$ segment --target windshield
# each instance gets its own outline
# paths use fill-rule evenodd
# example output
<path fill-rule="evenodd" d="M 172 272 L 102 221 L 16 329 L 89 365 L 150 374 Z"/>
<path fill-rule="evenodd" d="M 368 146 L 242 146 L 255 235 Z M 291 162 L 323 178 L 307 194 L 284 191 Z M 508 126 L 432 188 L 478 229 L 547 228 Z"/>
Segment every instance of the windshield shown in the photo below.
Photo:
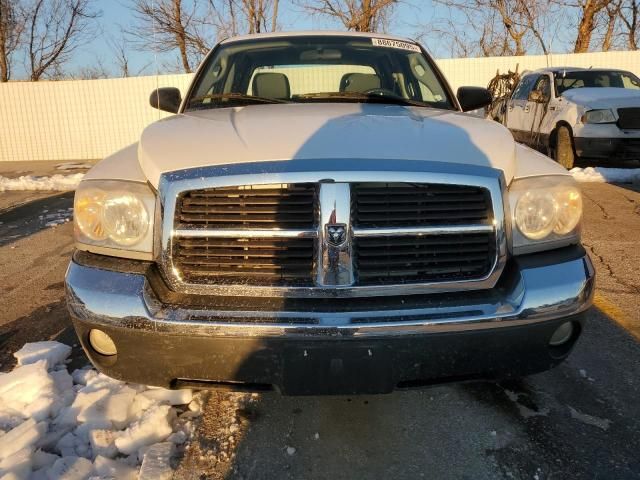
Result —
<path fill-rule="evenodd" d="M 200 73 L 186 103 L 186 110 L 226 107 L 267 103 L 356 102 L 391 103 L 451 109 L 455 108 L 443 83 L 430 61 L 416 44 L 376 38 L 327 36 L 302 36 L 304 37 L 255 39 L 220 45 L 207 61 Z"/>
<path fill-rule="evenodd" d="M 557 96 L 562 95 L 566 90 L 577 88 L 600 88 L 604 87 L 634 89 L 640 89 L 640 80 L 634 75 L 629 72 L 621 71 L 596 71 L 587 70 L 579 71 L 559 72 L 555 73 L 555 79 Z"/>

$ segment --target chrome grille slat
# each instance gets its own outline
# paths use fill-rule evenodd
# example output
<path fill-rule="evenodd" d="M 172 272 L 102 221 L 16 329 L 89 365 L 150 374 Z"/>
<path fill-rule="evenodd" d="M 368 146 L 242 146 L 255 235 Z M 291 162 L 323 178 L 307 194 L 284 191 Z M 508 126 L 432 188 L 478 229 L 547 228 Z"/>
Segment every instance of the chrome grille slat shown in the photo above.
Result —
<path fill-rule="evenodd" d="M 456 185 L 408 184 L 383 183 L 352 184 L 352 219 L 358 226 L 354 231 L 354 263 L 360 285 L 402 284 L 427 282 L 471 280 L 481 278 L 491 271 L 496 255 L 493 227 L 489 222 L 492 217 L 489 194 L 480 188 Z M 453 196 L 467 198 L 468 203 L 450 202 Z"/>
<path fill-rule="evenodd" d="M 178 200 L 176 219 L 181 228 L 196 228 L 200 227 L 211 228 L 276 228 L 280 229 L 299 228 L 313 228 L 315 224 L 314 200 L 316 196 L 316 186 L 312 184 L 284 184 L 273 187 L 249 186 L 226 187 L 207 190 L 186 191 Z"/>
<path fill-rule="evenodd" d="M 482 223 L 491 217 L 488 204 L 489 196 L 485 190 L 473 186 L 400 183 L 355 183 L 351 185 L 352 197 L 352 222 L 355 228 L 396 227 L 406 227 L 414 225 L 426 226 L 444 221 L 448 224 L 477 222 Z"/>
<path fill-rule="evenodd" d="M 209 238 L 191 238 L 178 240 L 174 255 L 174 262 L 184 279 L 190 282 L 207 284 L 228 283 L 279 285 L 310 285 L 313 271 L 314 239 L 310 238 L 297 238 L 265 239 L 243 238 L 234 239 L 211 237 Z"/>

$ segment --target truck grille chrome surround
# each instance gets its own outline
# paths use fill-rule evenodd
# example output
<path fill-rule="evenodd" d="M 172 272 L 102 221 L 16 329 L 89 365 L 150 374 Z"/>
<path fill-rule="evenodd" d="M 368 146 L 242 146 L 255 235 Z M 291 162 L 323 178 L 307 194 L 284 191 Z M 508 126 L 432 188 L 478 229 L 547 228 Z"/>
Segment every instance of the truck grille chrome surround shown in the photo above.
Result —
<path fill-rule="evenodd" d="M 504 182 L 501 172 L 485 167 L 454 165 L 433 162 L 325 161 L 318 164 L 332 169 L 314 170 L 315 162 L 262 162 L 249 165 L 261 174 L 247 173 L 248 165 L 203 168 L 169 173 L 162 176 L 159 190 L 162 209 L 162 227 L 156 234 L 160 248 L 156 254 L 160 269 L 171 288 L 176 292 L 206 295 L 329 298 L 405 295 L 493 288 L 505 264 L 507 255 L 507 225 L 504 215 Z M 268 197 L 269 211 L 254 208 L 262 196 Z M 402 221 L 393 214 L 401 211 Z"/>

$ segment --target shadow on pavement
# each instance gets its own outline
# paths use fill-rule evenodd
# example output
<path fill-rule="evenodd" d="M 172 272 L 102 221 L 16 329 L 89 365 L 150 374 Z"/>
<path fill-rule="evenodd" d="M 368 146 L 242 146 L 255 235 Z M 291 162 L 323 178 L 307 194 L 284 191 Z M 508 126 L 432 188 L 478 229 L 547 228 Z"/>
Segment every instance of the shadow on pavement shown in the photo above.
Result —
<path fill-rule="evenodd" d="M 73 212 L 73 204 L 74 192 L 65 192 L 29 202 L 25 204 L 0 212 L 0 247 L 14 242 L 46 228 L 64 223 L 71 220 Z"/>

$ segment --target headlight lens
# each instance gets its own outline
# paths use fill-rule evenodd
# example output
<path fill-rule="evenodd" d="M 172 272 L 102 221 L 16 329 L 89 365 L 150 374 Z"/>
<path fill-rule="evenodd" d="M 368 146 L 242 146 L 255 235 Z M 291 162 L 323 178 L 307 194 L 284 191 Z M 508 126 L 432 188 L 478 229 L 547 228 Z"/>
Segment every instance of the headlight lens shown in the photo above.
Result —
<path fill-rule="evenodd" d="M 103 221 L 104 227 L 108 234 L 113 241 L 121 245 L 128 246 L 136 244 L 143 238 L 147 231 L 149 226 L 149 215 L 142 200 L 135 195 L 124 192 L 115 192 L 107 196 L 104 202 L 103 217 Z"/>
<path fill-rule="evenodd" d="M 591 110 L 586 112 L 582 117 L 582 122 L 586 124 L 615 123 L 616 119 L 611 109 L 599 109 L 597 110 Z"/>
<path fill-rule="evenodd" d="M 509 190 L 509 198 L 512 214 L 513 249 L 515 254 L 520 254 L 560 247 L 579 241 L 582 212 L 582 197 L 577 185 L 572 177 L 561 175 L 544 177 L 536 177 L 514 181 Z"/>
<path fill-rule="evenodd" d="M 520 197 L 516 205 L 515 216 L 516 224 L 520 231 L 528 238 L 535 240 L 541 239 L 547 237 L 554 229 L 557 211 L 557 203 L 550 191 L 528 191 Z"/>
<path fill-rule="evenodd" d="M 153 223 L 155 204 L 155 195 L 147 185 L 133 182 L 113 181 L 87 181 L 81 183 L 76 191 L 74 206 L 75 237 L 79 247 L 89 250 L 93 247 L 100 247 L 135 252 L 152 254 L 153 248 Z M 121 256 L 139 258 L 141 255 L 132 255 L 125 252 Z"/>

